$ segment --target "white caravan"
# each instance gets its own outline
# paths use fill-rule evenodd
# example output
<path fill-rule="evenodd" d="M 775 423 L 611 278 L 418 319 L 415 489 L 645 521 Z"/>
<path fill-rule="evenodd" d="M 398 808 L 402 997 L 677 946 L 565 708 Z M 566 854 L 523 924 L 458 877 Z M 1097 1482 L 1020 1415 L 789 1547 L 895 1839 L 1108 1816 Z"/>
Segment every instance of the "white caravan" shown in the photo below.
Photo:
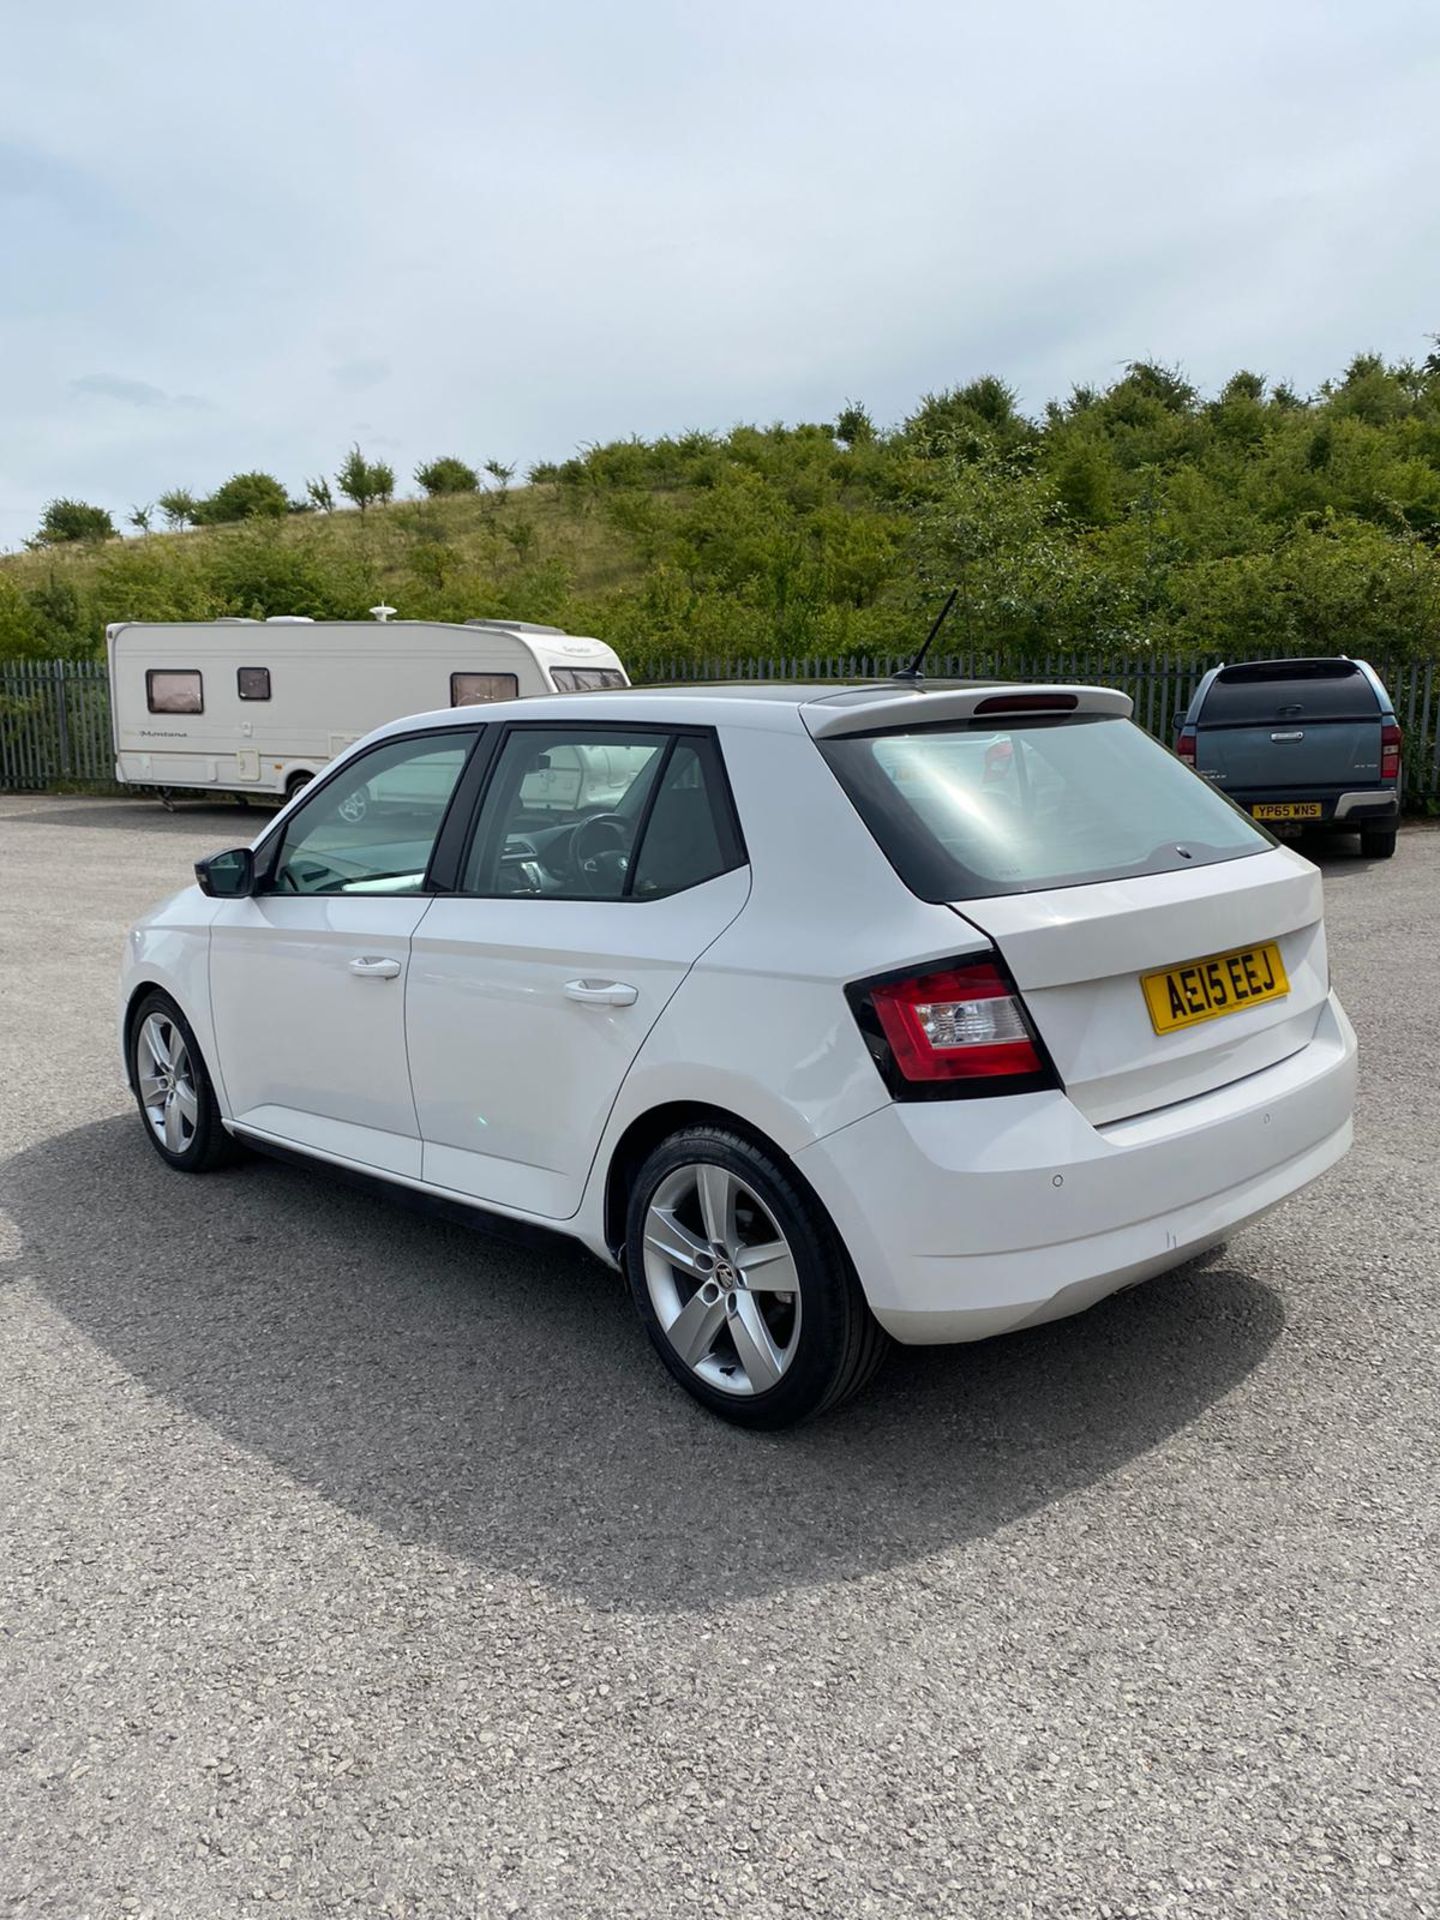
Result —
<path fill-rule="evenodd" d="M 290 796 L 336 756 L 376 727 L 413 713 L 556 692 L 591 691 L 630 684 L 619 658 L 606 643 L 547 626 L 505 620 L 321 622 L 297 616 L 176 623 L 114 623 L 106 629 L 117 781 L 159 788 Z"/>

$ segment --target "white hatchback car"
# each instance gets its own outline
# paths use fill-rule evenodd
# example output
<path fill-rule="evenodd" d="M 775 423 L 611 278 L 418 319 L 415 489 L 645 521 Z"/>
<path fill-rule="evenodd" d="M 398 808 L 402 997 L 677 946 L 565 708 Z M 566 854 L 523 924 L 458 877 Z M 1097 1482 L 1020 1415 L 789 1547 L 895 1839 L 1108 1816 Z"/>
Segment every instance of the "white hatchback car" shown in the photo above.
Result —
<path fill-rule="evenodd" d="M 1329 985 L 1319 875 L 1133 725 L 1123 694 L 1086 687 L 885 684 L 826 688 L 756 685 L 565 696 L 417 716 L 372 733 L 285 809 L 253 844 L 200 862 L 197 881 L 142 921 L 127 939 L 120 999 L 120 1044 L 148 1138 L 172 1167 L 200 1172 L 246 1143 L 403 1186 L 476 1218 L 563 1231 L 626 1272 L 648 1334 L 674 1377 L 708 1408 L 750 1426 L 779 1427 L 836 1404 L 868 1377 L 886 1342 L 963 1342 L 1069 1314 L 1191 1257 L 1315 1179 L 1350 1143 L 1355 1037 Z M 604 766 L 601 798 L 575 767 Z"/>

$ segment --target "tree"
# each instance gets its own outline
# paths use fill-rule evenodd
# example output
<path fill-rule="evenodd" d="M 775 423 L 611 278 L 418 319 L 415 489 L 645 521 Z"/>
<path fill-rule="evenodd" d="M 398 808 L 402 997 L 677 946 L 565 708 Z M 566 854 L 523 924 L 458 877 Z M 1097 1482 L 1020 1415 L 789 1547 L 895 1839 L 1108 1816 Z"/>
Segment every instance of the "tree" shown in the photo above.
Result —
<path fill-rule="evenodd" d="M 500 500 L 503 502 L 507 497 L 509 484 L 516 470 L 515 463 L 505 464 L 494 458 L 484 462 L 484 471 L 495 481 Z"/>
<path fill-rule="evenodd" d="M 322 475 L 306 480 L 305 484 L 308 501 L 315 510 L 326 513 L 332 512 L 334 507 L 334 496 L 327 478 Z"/>
<path fill-rule="evenodd" d="M 143 535 L 148 535 L 151 530 L 152 517 L 154 510 L 153 504 L 133 507 L 127 517 L 127 523 Z"/>
<path fill-rule="evenodd" d="M 193 516 L 197 525 L 210 525 L 242 521 L 255 518 L 282 517 L 288 513 L 288 496 L 280 481 L 268 473 L 252 471 L 233 475 L 207 499 L 197 504 Z"/>
<path fill-rule="evenodd" d="M 371 504 L 388 502 L 393 495 L 395 480 L 393 469 L 387 463 L 367 461 L 357 443 L 351 450 L 335 477 L 337 488 L 364 514 Z"/>
<path fill-rule="evenodd" d="M 835 427 L 835 438 L 846 447 L 853 449 L 858 445 L 872 443 L 875 438 L 874 424 L 866 409 L 860 403 L 847 400 L 838 417 Z"/>
<path fill-rule="evenodd" d="M 58 498 L 50 502 L 45 509 L 35 543 L 41 546 L 90 541 L 100 541 L 114 537 L 116 529 L 109 511 L 85 502 L 68 498 Z"/>
<path fill-rule="evenodd" d="M 456 456 L 440 456 L 416 468 L 415 478 L 426 494 L 432 498 L 436 496 L 476 492 L 479 487 L 479 477 L 475 469 Z"/>
<path fill-rule="evenodd" d="M 198 503 L 195 497 L 188 489 L 176 488 L 159 495 L 158 504 L 171 531 L 175 531 L 194 522 Z"/>

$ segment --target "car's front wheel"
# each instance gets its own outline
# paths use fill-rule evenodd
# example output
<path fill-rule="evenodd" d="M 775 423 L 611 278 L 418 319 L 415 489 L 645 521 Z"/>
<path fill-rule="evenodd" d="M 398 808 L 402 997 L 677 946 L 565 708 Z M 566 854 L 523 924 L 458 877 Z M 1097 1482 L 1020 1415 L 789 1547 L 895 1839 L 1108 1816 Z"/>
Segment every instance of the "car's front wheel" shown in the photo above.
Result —
<path fill-rule="evenodd" d="M 868 1309 L 852 1264 L 824 1210 L 777 1157 L 741 1135 L 720 1128 L 696 1127 L 674 1134 L 650 1153 L 631 1186 L 627 1216 L 626 1266 L 641 1319 L 669 1372 L 704 1406 L 739 1425 L 772 1429 L 792 1425 L 837 1405 L 869 1380 L 885 1351 L 887 1339 Z"/>
<path fill-rule="evenodd" d="M 169 996 L 155 989 L 141 1002 L 131 1023 L 131 1080 L 148 1139 L 168 1165 L 183 1172 L 205 1172 L 239 1157 L 239 1150 L 224 1128 L 208 1071 L 190 1026 Z"/>

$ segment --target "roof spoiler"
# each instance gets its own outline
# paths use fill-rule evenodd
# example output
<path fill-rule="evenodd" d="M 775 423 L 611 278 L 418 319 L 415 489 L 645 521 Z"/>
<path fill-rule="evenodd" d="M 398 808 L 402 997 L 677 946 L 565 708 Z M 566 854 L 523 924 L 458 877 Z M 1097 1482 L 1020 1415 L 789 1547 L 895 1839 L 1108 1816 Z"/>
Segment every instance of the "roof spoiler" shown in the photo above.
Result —
<path fill-rule="evenodd" d="M 853 689 L 817 698 L 802 705 L 801 714 L 812 737 L 823 738 L 990 718 L 1001 724 L 1008 719 L 1075 713 L 1130 718 L 1134 701 L 1120 690 L 1072 684 L 1042 685 L 1031 683 L 983 683 L 960 687 L 931 687 L 900 684 Z"/>

